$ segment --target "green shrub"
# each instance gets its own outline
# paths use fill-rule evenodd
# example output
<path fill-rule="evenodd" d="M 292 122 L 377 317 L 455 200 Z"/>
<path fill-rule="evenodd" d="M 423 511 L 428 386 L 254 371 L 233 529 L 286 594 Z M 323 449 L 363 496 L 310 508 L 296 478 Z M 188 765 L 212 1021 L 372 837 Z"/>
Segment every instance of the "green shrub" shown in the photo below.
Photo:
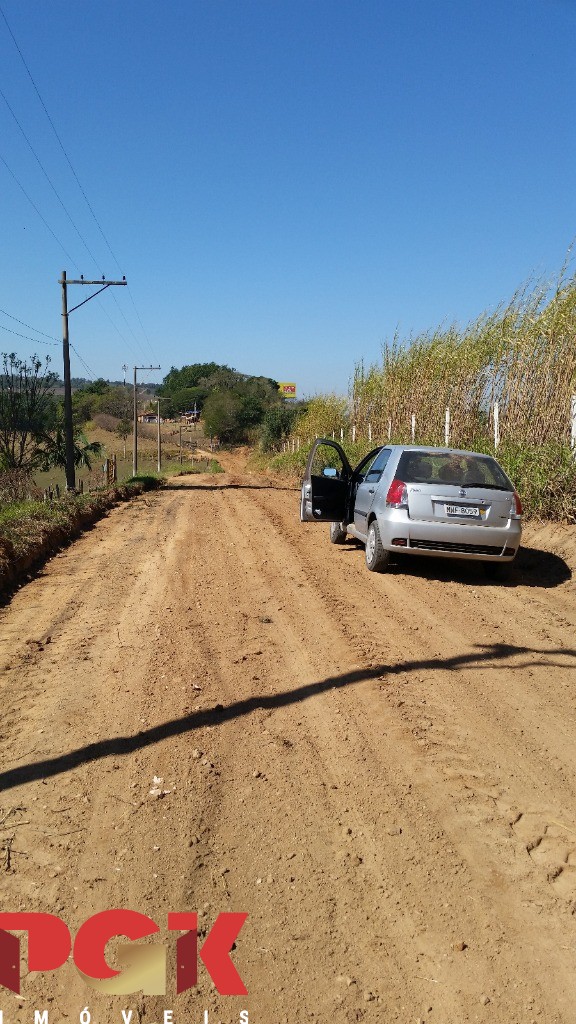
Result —
<path fill-rule="evenodd" d="M 164 482 L 164 478 L 153 474 L 137 474 L 123 481 L 124 485 L 130 486 L 132 484 L 140 484 L 143 491 L 155 490 L 161 487 Z"/>

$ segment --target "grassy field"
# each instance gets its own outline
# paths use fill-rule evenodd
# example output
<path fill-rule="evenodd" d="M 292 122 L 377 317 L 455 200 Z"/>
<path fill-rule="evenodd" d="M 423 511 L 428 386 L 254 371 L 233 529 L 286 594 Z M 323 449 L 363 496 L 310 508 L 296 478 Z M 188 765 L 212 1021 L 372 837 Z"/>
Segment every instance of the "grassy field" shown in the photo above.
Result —
<path fill-rule="evenodd" d="M 202 459 L 195 446 L 207 443 L 200 424 L 192 428 L 184 428 L 182 432 L 182 462 L 180 457 L 178 424 L 161 424 L 162 458 L 161 476 L 175 475 L 185 470 L 191 472 L 220 471 L 214 460 Z M 92 490 L 106 485 L 103 468 L 104 459 L 116 454 L 118 482 L 122 483 L 133 475 L 132 450 L 132 435 L 127 439 L 125 453 L 122 440 L 113 432 L 90 422 L 83 430 L 90 442 L 99 442 L 103 447 L 103 455 L 94 460 L 90 471 L 84 467 L 77 470 L 76 477 L 77 488 L 82 484 L 85 490 Z M 156 425 L 139 425 L 138 444 L 138 474 L 158 474 Z M 54 490 L 57 484 L 63 492 L 65 485 L 64 470 L 54 469 L 47 472 L 34 473 L 34 483 L 42 491 L 50 487 Z"/>

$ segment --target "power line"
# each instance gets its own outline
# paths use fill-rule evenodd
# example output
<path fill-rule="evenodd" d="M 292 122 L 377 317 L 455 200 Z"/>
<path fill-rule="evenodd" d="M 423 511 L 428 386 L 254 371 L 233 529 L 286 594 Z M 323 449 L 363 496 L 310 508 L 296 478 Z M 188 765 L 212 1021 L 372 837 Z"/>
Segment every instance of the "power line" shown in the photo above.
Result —
<path fill-rule="evenodd" d="M 144 350 L 141 341 L 137 337 L 133 330 L 122 309 L 115 294 L 112 296 L 121 315 L 124 320 L 129 331 L 139 347 L 143 352 Z M 148 342 L 150 349 L 152 350 L 149 342 Z M 152 351 L 153 356 L 155 354 Z M 144 333 L 146 338 L 145 331 Z"/>
<path fill-rule="evenodd" d="M 88 245 L 62 199 L 32 144 L 20 122 L 3 91 L 0 88 L 0 94 L 34 157 L 52 190 L 57 199 L 93 262 L 95 267 L 98 268 L 98 262 Z M 99 271 L 102 272 L 101 266 Z"/>
<path fill-rule="evenodd" d="M 60 344 L 59 339 L 57 339 L 53 336 L 49 335 L 44 332 L 39 330 L 24 322 L 12 315 L 7 313 L 8 312 L 0 308 L 0 313 L 13 320 L 32 331 L 45 337 L 50 339 L 53 344 Z"/>
<path fill-rule="evenodd" d="M 95 379 L 95 374 L 86 363 L 80 355 L 75 347 L 69 342 L 71 348 L 82 365 L 87 372 L 91 380 L 94 381 Z"/>
<path fill-rule="evenodd" d="M 90 203 L 61 139 L 42 97 L 23 54 L 13 33 L 2 7 L 0 7 L 0 12 L 30 80 L 69 167 L 83 196 L 93 218 L 108 249 L 121 272 L 122 270 L 106 236 Z"/>
<path fill-rule="evenodd" d="M 147 333 L 145 329 L 129 285 L 128 286 L 127 290 L 131 300 L 138 320 L 144 336 L 147 342 L 149 348 L 155 360 L 157 358 Z"/>
<path fill-rule="evenodd" d="M 52 236 L 63 251 L 67 258 L 74 267 L 78 266 L 75 260 L 70 255 L 61 241 L 50 226 L 14 172 L 0 153 L 0 160 L 4 165 L 35 211 L 38 215 Z"/>
<path fill-rule="evenodd" d="M 34 210 L 73 266 L 79 270 L 79 266 L 75 259 L 71 256 L 61 241 L 55 233 L 33 200 L 2 155 L 0 153 L 0 160 L 4 165 Z M 112 319 L 103 304 L 98 299 L 98 304 L 125 345 L 135 354 L 133 347 L 127 340 Z M 142 351 L 142 345 L 138 342 Z M 22 338 L 27 336 L 20 335 Z M 31 326 L 29 329 L 34 330 Z"/>
<path fill-rule="evenodd" d="M 78 264 L 74 258 L 70 255 L 61 241 L 55 233 L 12 169 L 0 153 L 0 160 L 4 165 L 22 192 L 45 226 L 73 266 L 79 269 Z M 98 304 L 123 342 L 130 350 L 135 355 L 135 351 L 132 346 L 124 336 L 112 319 L 103 304 L 98 299 Z M 143 351 L 142 344 L 135 339 L 142 351 Z M 26 337 L 23 334 L 17 336 Z M 10 332 L 16 334 L 19 332 Z M 34 330 L 31 326 L 29 329 Z"/>
<path fill-rule="evenodd" d="M 38 344 L 50 345 L 56 343 L 43 341 L 42 339 L 34 338 L 23 334 L 5 326 L 0 323 L 0 329 L 1 329 L 18 337 L 31 341 L 35 344 L 40 343 Z"/>
<path fill-rule="evenodd" d="M 119 336 L 123 342 L 130 350 L 133 355 L 137 357 L 137 353 L 133 347 L 130 343 L 124 336 L 120 330 L 117 325 L 113 320 L 105 307 L 99 298 L 97 301 L 101 309 L 105 314 L 112 326 Z M 141 344 L 139 343 L 141 349 L 142 348 Z"/>
<path fill-rule="evenodd" d="M 98 219 L 66 150 L 20 47 L 3 10 L 0 5 L 0 13 L 36 94 L 73 176 L 108 250 L 121 273 L 122 268 Z M 98 262 L 92 253 L 61 199 L 8 102 L 2 93 L 2 95 L 8 107 L 63 208 L 96 266 Z M 150 350 L 156 359 L 151 343 L 145 330 L 134 299 L 131 293 L 131 300 L 144 336 Z M 138 346 L 143 351 L 143 346 L 134 333 L 120 307 L 117 303 L 119 309 Z M 113 325 L 122 338 L 122 334 L 114 324 Z"/>

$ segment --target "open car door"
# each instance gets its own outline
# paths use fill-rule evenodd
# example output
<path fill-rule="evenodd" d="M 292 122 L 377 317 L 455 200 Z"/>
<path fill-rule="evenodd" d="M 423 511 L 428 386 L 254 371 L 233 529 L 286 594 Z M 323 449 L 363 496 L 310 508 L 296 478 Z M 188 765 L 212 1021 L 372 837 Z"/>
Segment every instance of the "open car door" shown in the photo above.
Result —
<path fill-rule="evenodd" d="M 301 521 L 306 522 L 318 521 L 327 522 L 340 522 L 347 518 L 350 495 L 350 483 L 352 475 L 352 469 L 342 448 L 333 440 L 321 438 L 315 441 L 308 457 L 301 492 Z"/>

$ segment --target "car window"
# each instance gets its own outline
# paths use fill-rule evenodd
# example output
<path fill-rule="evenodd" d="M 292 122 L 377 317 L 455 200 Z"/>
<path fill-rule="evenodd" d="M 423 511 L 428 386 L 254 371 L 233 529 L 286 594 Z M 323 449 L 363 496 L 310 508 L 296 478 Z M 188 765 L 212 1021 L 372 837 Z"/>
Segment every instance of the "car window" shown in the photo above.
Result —
<path fill-rule="evenodd" d="M 513 486 L 497 462 L 489 456 L 475 455 L 462 455 L 451 452 L 444 453 L 420 451 L 405 451 L 400 458 L 396 474 L 399 479 L 408 483 L 448 484 L 464 487 L 488 487 L 505 490 L 513 490 Z"/>
<path fill-rule="evenodd" d="M 378 458 L 379 452 L 376 452 L 373 456 L 364 463 L 360 463 L 360 471 L 356 470 L 357 478 L 359 482 L 363 482 L 370 471 L 376 460 Z"/>
<path fill-rule="evenodd" d="M 331 445 L 319 444 L 314 454 L 311 467 L 311 475 L 343 478 L 347 475 L 342 459 L 337 449 Z"/>
<path fill-rule="evenodd" d="M 391 453 L 391 449 L 384 448 L 379 452 L 370 466 L 364 477 L 365 482 L 375 483 L 379 481 L 390 457 Z"/>

